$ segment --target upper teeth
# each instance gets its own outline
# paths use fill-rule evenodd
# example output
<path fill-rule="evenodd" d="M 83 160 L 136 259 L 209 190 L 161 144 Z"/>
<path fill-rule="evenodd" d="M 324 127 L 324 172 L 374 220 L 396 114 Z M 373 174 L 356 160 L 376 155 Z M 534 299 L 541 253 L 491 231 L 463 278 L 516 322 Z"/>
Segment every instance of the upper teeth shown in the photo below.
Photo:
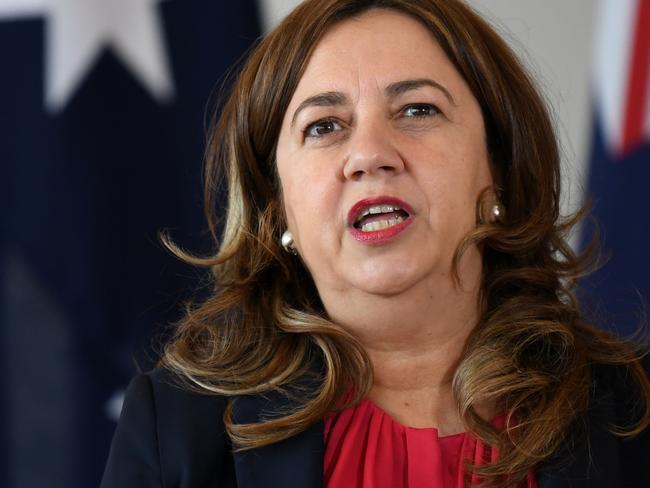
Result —
<path fill-rule="evenodd" d="M 396 211 L 401 209 L 400 207 L 392 205 L 377 205 L 369 207 L 362 212 L 357 219 L 358 221 L 366 216 L 371 214 L 388 213 Z"/>

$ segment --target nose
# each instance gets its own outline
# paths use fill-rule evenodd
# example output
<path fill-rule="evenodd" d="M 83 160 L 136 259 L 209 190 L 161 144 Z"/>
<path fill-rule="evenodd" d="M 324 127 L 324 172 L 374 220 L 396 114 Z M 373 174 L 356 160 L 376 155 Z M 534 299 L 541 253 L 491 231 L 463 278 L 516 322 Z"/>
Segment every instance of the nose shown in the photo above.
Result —
<path fill-rule="evenodd" d="M 391 134 L 387 121 L 376 121 L 371 123 L 359 124 L 355 129 L 349 140 L 348 151 L 343 170 L 344 177 L 349 180 L 358 180 L 367 176 L 387 176 L 399 173 L 404 170 L 404 162 Z"/>

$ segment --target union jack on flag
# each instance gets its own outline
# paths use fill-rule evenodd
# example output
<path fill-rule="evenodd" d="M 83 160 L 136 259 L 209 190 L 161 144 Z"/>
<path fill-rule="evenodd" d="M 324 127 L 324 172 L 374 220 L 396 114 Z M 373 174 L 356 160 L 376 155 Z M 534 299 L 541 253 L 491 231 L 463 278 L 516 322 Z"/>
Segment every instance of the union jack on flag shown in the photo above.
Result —
<path fill-rule="evenodd" d="M 589 193 L 593 194 L 595 206 L 594 213 L 602 227 L 604 254 L 610 258 L 603 268 L 583 282 L 588 292 L 607 314 L 595 317 L 621 335 L 631 334 L 643 319 L 644 304 L 650 299 L 650 255 L 647 249 L 650 236 L 650 0 L 601 0 L 595 48 L 595 64 L 593 84 L 593 124 L 589 184 Z"/>

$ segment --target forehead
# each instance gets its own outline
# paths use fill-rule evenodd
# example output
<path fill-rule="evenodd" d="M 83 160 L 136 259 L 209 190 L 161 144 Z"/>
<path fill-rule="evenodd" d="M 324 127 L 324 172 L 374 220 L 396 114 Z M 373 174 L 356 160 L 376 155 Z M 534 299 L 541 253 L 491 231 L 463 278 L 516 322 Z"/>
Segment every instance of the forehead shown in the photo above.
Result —
<path fill-rule="evenodd" d="M 361 90 L 365 84 L 376 84 L 382 87 L 403 79 L 431 78 L 448 83 L 462 83 L 462 79 L 433 36 L 421 22 L 405 14 L 386 9 L 373 9 L 357 17 L 347 19 L 333 26 L 317 44 L 298 84 L 294 98 L 303 95 L 309 96 L 315 92 L 349 88 L 355 85 Z"/>

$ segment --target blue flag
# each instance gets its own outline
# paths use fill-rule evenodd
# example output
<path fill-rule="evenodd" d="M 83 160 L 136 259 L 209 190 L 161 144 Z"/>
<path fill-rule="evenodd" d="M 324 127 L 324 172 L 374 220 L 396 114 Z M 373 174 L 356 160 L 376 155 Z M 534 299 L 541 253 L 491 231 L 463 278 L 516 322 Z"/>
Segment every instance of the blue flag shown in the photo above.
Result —
<path fill-rule="evenodd" d="M 0 415 L 3 420 L 0 487 L 88 488 L 99 484 L 120 405 L 120 393 L 138 368 L 149 369 L 157 356 L 153 345 L 166 326 L 180 317 L 180 304 L 196 289 L 195 274 L 168 254 L 157 241 L 157 232 L 166 228 L 187 248 L 206 251 L 207 236 L 204 232 L 200 172 L 204 148 L 206 108 L 214 87 L 219 85 L 226 69 L 238 60 L 260 33 L 255 1 L 213 2 L 194 0 L 6 0 L 0 3 L 0 102 L 1 220 L 3 368 Z"/>
<path fill-rule="evenodd" d="M 643 314 L 650 311 L 650 291 L 650 258 L 648 252 L 650 235 L 650 2 L 643 0 L 603 0 L 600 4 L 594 83 L 594 123 L 589 185 L 595 204 L 595 215 L 602 228 L 604 257 L 609 259 L 603 268 L 583 282 L 588 302 L 595 306 L 596 319 L 620 335 L 631 335 L 644 320 Z"/>

